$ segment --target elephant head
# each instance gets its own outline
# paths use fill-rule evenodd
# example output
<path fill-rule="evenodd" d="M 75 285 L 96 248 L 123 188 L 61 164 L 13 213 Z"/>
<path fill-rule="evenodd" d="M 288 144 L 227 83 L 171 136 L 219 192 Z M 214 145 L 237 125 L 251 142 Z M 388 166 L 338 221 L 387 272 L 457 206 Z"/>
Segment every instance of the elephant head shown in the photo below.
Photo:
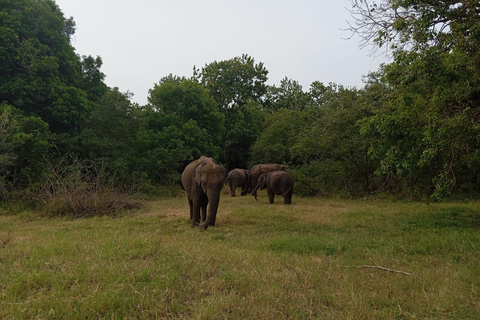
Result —
<path fill-rule="evenodd" d="M 257 193 L 258 189 L 262 190 L 266 188 L 267 184 L 268 176 L 269 174 L 267 173 L 265 174 L 260 175 L 257 181 L 257 184 L 254 189 L 253 192 L 255 199 L 256 200 L 258 201 L 257 197 Z"/>
<path fill-rule="evenodd" d="M 249 171 L 249 175 L 250 179 L 249 180 L 250 188 L 253 195 L 253 191 L 256 186 L 258 179 L 261 174 L 264 174 L 273 171 L 280 170 L 284 170 L 285 172 L 285 167 L 279 164 L 271 163 L 265 163 L 261 164 L 257 164 L 251 167 Z"/>
<path fill-rule="evenodd" d="M 201 187 L 204 194 L 207 195 L 222 189 L 226 174 L 226 171 L 224 167 L 213 163 L 203 163 L 196 168 L 193 175 L 196 185 Z"/>

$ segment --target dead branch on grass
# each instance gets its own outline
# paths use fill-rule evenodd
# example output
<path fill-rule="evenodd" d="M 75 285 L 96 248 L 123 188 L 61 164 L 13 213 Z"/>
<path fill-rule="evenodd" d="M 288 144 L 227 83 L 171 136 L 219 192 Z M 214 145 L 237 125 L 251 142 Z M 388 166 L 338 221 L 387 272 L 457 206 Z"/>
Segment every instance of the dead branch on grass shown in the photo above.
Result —
<path fill-rule="evenodd" d="M 364 265 L 360 266 L 345 266 L 343 267 L 350 268 L 369 268 L 378 269 L 390 272 L 397 273 L 410 276 L 415 276 L 414 274 L 402 271 L 392 269 L 383 267 L 381 266 L 367 265 Z"/>

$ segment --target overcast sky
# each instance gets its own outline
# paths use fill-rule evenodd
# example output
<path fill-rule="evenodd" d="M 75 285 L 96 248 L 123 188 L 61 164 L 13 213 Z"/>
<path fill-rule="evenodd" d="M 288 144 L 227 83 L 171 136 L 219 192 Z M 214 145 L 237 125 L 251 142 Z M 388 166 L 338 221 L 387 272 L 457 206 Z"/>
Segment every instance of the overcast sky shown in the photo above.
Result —
<path fill-rule="evenodd" d="M 345 41 L 351 34 L 342 30 L 348 27 L 347 20 L 352 20 L 347 9 L 351 7 L 350 0 L 201 0 L 55 0 L 67 18 L 73 17 L 76 23 L 76 32 L 71 42 L 79 55 L 101 56 L 103 62 L 102 72 L 106 74 L 106 83 L 111 87 L 117 87 L 123 92 L 129 91 L 134 93 L 133 101 L 143 105 L 147 103 L 148 90 L 163 77 L 169 74 L 191 77 L 194 64 L 198 69 L 214 61 L 227 60 L 246 53 L 254 58 L 256 62 L 263 62 L 268 72 L 269 83 L 278 85 L 285 76 L 298 81 L 307 92 L 311 83 L 318 80 L 326 84 L 332 82 L 351 87 L 363 87 L 362 76 L 378 69 L 379 64 L 385 61 L 380 57 L 370 57 L 368 49 L 359 50 L 357 37 Z"/>

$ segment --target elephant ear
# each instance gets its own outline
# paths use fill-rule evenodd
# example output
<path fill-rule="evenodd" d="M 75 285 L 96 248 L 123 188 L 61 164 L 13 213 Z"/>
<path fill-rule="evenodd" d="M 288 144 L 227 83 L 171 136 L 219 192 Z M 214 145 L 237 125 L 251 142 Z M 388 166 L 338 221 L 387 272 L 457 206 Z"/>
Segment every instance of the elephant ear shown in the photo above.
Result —
<path fill-rule="evenodd" d="M 265 187 L 270 184 L 270 173 L 267 173 L 265 177 Z"/>
<path fill-rule="evenodd" d="M 200 178 L 201 172 L 201 170 L 205 164 L 206 163 L 202 163 L 196 168 L 193 174 L 193 177 L 195 182 L 197 186 L 200 186 L 201 182 Z"/>
<path fill-rule="evenodd" d="M 262 189 L 266 188 L 269 175 L 270 174 L 262 174 L 259 178 L 258 183 L 260 188 Z"/>

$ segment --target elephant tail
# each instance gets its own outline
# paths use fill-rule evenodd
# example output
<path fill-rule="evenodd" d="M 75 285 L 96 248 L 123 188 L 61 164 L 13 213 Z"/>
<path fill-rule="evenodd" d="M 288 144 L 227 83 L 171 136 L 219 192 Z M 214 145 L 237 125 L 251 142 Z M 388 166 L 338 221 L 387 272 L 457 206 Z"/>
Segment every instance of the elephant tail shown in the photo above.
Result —
<path fill-rule="evenodd" d="M 292 179 L 289 189 L 281 196 L 286 196 L 288 193 L 292 191 L 293 187 L 293 181 Z"/>

